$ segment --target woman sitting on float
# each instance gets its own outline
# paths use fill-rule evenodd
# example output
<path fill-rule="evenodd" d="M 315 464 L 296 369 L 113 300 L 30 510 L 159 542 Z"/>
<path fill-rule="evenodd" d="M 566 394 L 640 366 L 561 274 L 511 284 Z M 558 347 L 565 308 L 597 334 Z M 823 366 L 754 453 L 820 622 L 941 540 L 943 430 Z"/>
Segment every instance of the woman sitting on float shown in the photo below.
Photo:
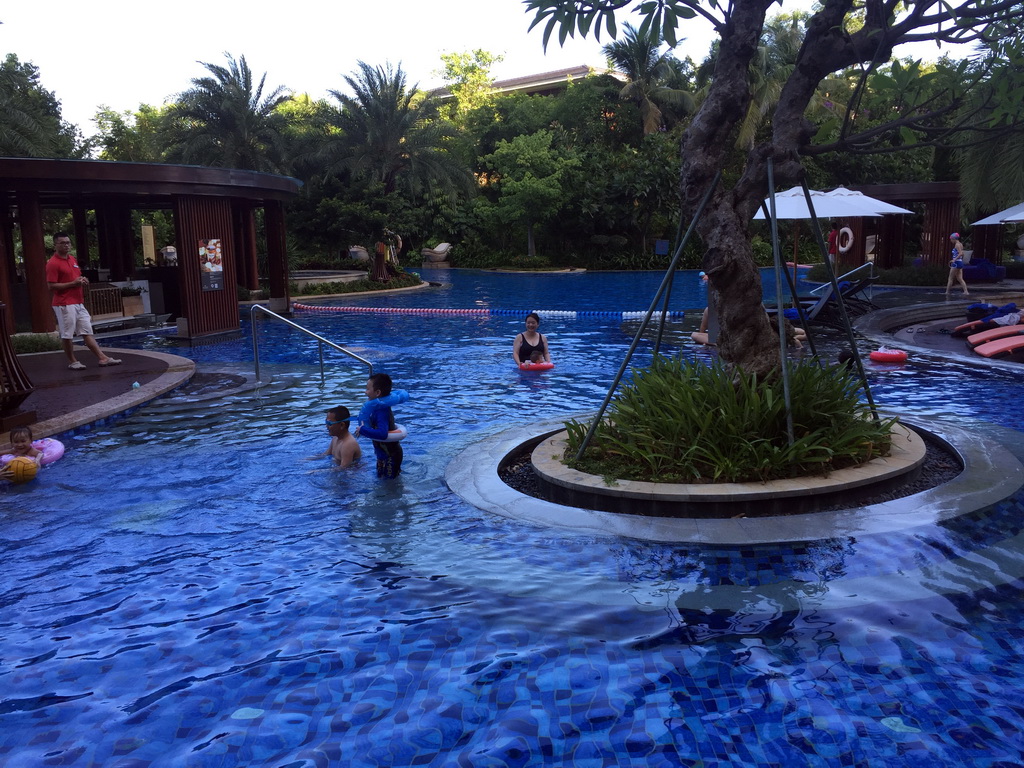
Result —
<path fill-rule="evenodd" d="M 525 322 L 526 330 L 516 336 L 513 347 L 513 358 L 516 366 L 523 370 L 546 370 L 555 367 L 551 361 L 547 340 L 544 335 L 539 333 L 540 316 L 532 312 L 526 316 Z M 541 359 L 535 360 L 535 353 L 539 353 Z"/>

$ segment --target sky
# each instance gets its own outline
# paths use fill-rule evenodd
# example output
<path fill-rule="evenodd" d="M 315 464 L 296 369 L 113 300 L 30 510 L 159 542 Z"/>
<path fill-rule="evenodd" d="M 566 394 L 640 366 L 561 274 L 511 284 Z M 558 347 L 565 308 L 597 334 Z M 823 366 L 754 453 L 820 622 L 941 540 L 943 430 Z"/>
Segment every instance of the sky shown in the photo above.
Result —
<path fill-rule="evenodd" d="M 410 82 L 426 89 L 442 85 L 440 54 L 481 49 L 505 58 L 490 71 L 499 80 L 581 65 L 605 67 L 601 46 L 609 40 L 570 40 L 561 48 L 554 38 L 545 55 L 541 28 L 528 33 L 530 19 L 521 0 L 302 0 L 230 2 L 223 0 L 182 0 L 161 4 L 122 0 L 50 0 L 46 2 L 5 3 L 0 13 L 0 53 L 13 53 L 39 67 L 41 84 L 62 102 L 63 116 L 88 136 L 97 132 L 92 119 L 101 104 L 117 111 L 136 110 L 141 103 L 159 106 L 190 87 L 190 80 L 207 74 L 200 62 L 225 64 L 224 53 L 244 57 L 257 78 L 266 72 L 267 93 L 280 85 L 315 98 L 327 97 L 329 90 L 347 91 L 343 78 L 356 70 L 358 60 L 374 66 L 400 63 Z M 685 40 L 676 50 L 677 57 L 691 56 L 697 63 L 705 56 L 712 38 L 707 26 L 682 30 Z M 913 54 L 935 59 L 935 46 Z"/>

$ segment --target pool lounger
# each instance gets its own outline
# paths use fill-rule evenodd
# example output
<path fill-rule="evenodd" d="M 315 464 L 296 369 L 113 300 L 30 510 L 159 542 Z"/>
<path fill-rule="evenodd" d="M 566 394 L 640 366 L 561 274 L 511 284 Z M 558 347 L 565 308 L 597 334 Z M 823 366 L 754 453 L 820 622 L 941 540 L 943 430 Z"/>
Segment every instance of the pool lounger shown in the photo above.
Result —
<path fill-rule="evenodd" d="M 999 357 L 1006 357 L 1018 352 L 1024 352 L 1024 329 L 1019 333 L 1012 336 L 994 340 L 974 347 L 973 351 L 978 354 L 988 358 Z"/>
<path fill-rule="evenodd" d="M 990 329 L 973 334 L 966 339 L 967 343 L 972 349 L 979 346 L 992 341 L 1017 334 L 1024 333 L 1024 325 L 1018 324 L 1017 325 L 1005 326 Z"/>
<path fill-rule="evenodd" d="M 985 321 L 978 320 L 965 323 L 955 327 L 950 335 L 955 338 L 965 338 L 971 335 L 979 332 L 989 324 Z"/>

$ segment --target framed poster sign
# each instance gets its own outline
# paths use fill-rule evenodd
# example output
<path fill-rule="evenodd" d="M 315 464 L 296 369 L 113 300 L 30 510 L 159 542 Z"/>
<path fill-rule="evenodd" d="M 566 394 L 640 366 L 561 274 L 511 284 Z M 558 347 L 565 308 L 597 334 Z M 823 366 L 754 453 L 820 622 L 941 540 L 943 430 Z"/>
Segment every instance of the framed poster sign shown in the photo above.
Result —
<path fill-rule="evenodd" d="M 223 270 L 223 248 L 221 239 L 199 239 L 199 253 L 201 282 L 202 290 L 207 291 L 224 289 Z"/>

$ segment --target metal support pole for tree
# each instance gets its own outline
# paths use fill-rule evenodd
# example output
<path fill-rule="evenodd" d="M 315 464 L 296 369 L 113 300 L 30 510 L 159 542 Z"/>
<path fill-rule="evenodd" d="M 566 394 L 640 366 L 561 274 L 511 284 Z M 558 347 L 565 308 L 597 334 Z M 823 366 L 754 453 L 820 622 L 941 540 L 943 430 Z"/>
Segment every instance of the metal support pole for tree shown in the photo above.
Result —
<path fill-rule="evenodd" d="M 659 356 L 661 343 L 668 310 L 670 303 L 672 284 L 670 283 L 665 294 L 662 312 L 654 347 L 653 355 L 656 359 Z M 675 243 L 678 248 L 681 241 L 683 222 L 683 214 L 680 208 L 679 222 L 675 239 Z"/>
<path fill-rule="evenodd" d="M 580 460 L 589 444 L 625 371 L 662 296 L 671 282 L 681 254 L 721 177 L 721 171 L 718 171 L 698 207 L 684 237 L 677 247 L 664 278 L 639 328 L 606 396 L 592 422 L 584 438 L 576 455 L 576 460 Z"/>
<path fill-rule="evenodd" d="M 822 235 L 814 209 L 809 188 L 804 179 L 801 183 L 804 192 L 812 222 L 814 235 L 825 264 L 833 294 L 839 309 L 840 315 L 857 371 L 863 385 L 867 402 L 873 418 L 877 421 L 879 418 L 856 342 L 852 327 L 841 292 L 839 288 L 833 265 L 828 257 L 828 250 Z"/>
<path fill-rule="evenodd" d="M 786 411 L 787 440 L 790 447 L 794 442 L 794 435 L 787 349 L 787 345 L 781 275 L 783 268 L 779 246 L 774 183 L 773 161 L 769 156 L 767 163 L 768 186 L 770 191 L 769 200 L 772 244 L 776 287 L 776 301 L 777 307 L 776 318 L 780 349 L 780 363 L 783 385 L 784 402 Z"/>

